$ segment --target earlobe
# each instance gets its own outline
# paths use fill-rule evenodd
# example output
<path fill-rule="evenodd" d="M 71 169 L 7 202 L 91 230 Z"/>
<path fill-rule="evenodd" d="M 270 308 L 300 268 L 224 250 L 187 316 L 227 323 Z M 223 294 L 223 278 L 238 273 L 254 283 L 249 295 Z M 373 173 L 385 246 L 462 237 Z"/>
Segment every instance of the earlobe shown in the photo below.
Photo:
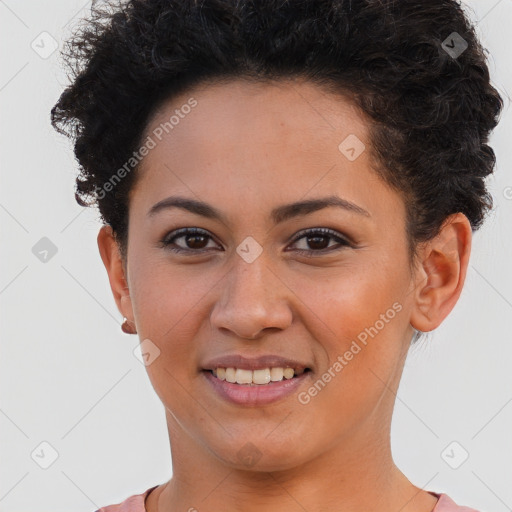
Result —
<path fill-rule="evenodd" d="M 113 296 L 119 312 L 131 322 L 133 322 L 133 310 L 124 267 L 119 248 L 112 229 L 110 225 L 103 225 L 98 234 L 97 241 L 100 255 L 107 272 Z"/>
<path fill-rule="evenodd" d="M 470 257 L 472 233 L 471 226 L 466 216 L 461 213 L 457 213 L 450 216 L 445 222 L 438 235 L 433 239 L 423 244 L 418 264 L 414 294 L 415 303 L 411 316 L 411 325 L 416 329 L 423 332 L 428 332 L 438 327 L 452 310 L 460 296 L 464 284 Z"/>

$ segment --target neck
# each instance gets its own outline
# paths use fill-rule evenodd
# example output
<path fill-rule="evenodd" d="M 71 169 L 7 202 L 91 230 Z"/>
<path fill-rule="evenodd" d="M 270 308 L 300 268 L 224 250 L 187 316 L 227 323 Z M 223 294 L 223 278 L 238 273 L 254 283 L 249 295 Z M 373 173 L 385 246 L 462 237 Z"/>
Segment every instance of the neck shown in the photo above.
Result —
<path fill-rule="evenodd" d="M 325 510 L 342 510 L 346 512 L 366 512 L 370 510 L 412 512 L 431 512 L 438 500 L 433 495 L 414 486 L 400 471 L 393 462 L 390 448 L 389 431 L 380 439 L 372 441 L 367 432 L 375 432 L 375 427 L 370 425 L 345 439 L 340 440 L 315 458 L 290 468 L 266 471 L 233 469 L 205 450 L 183 431 L 168 414 L 172 450 L 173 476 L 171 480 L 153 491 L 148 497 L 146 505 L 147 512 L 171 512 L 175 510 L 222 510 L 226 512 L 251 512 L 276 509 L 318 512 Z"/>

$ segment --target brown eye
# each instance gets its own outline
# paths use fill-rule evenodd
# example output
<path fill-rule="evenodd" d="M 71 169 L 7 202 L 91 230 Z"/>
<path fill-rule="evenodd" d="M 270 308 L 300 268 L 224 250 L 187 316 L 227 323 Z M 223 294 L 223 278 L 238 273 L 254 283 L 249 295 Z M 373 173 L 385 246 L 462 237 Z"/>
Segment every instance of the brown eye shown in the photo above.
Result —
<path fill-rule="evenodd" d="M 296 250 L 300 253 L 312 255 L 312 253 L 324 253 L 331 252 L 347 246 L 351 247 L 352 245 L 350 241 L 335 231 L 325 228 L 318 228 L 299 233 L 299 237 L 298 235 L 293 242 L 294 246 L 299 242 L 303 241 L 303 247 Z M 334 246 L 330 243 L 334 241 Z"/>
<path fill-rule="evenodd" d="M 209 241 L 213 241 L 212 237 L 204 230 L 197 228 L 183 228 L 172 232 L 165 237 L 161 242 L 162 246 L 170 250 L 177 252 L 189 252 L 191 253 L 195 252 L 199 253 L 212 248 L 207 246 Z M 178 240 L 183 240 L 179 243 L 177 243 Z"/>

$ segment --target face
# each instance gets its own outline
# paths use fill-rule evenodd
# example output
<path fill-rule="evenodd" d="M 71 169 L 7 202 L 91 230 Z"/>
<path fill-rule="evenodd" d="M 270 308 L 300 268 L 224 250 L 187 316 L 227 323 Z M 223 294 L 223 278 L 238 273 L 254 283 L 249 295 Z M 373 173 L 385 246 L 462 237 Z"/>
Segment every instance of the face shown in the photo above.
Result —
<path fill-rule="evenodd" d="M 368 123 L 347 99 L 326 93 L 311 83 L 294 81 L 254 84 L 242 80 L 196 88 L 163 105 L 148 124 L 146 135 L 152 139 L 130 199 L 126 280 L 129 292 L 122 302 L 123 314 L 134 321 L 141 341 L 147 345 L 150 361 L 146 368 L 152 384 L 166 409 L 170 438 L 188 439 L 196 450 L 232 466 L 243 467 L 246 452 L 259 458 L 256 468 L 266 471 L 294 467 L 330 450 L 356 451 L 362 446 L 378 445 L 388 434 L 394 397 L 413 330 L 410 324 L 415 285 L 409 267 L 405 206 L 401 195 L 387 186 L 371 168 Z M 212 374 L 210 361 L 227 356 L 257 357 L 276 356 L 309 368 L 302 376 L 280 382 L 258 385 L 228 384 Z M 288 365 L 266 361 L 261 367 Z"/>

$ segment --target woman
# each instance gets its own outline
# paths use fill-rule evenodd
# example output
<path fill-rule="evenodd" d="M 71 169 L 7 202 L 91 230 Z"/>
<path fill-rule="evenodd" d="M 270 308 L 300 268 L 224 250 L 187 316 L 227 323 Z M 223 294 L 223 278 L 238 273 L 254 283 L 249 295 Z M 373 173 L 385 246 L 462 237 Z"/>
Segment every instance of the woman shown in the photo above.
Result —
<path fill-rule="evenodd" d="M 138 334 L 149 378 L 164 406 L 172 452 L 172 479 L 100 511 L 291 510 L 440 512 L 473 510 L 458 506 L 448 495 L 418 488 L 393 464 L 389 428 L 396 394 L 410 342 L 439 326 L 455 306 L 465 282 L 473 231 L 479 228 L 492 202 L 483 179 L 494 171 L 495 155 L 486 142 L 501 113 L 502 100 L 490 83 L 484 51 L 459 4 L 455 1 L 245 0 L 132 0 L 111 10 L 95 8 L 91 20 L 69 45 L 67 58 L 76 73 L 52 111 L 53 127 L 73 138 L 81 172 L 76 185 L 80 205 L 98 205 L 104 224 L 98 235 L 98 246 L 126 333 Z"/>

